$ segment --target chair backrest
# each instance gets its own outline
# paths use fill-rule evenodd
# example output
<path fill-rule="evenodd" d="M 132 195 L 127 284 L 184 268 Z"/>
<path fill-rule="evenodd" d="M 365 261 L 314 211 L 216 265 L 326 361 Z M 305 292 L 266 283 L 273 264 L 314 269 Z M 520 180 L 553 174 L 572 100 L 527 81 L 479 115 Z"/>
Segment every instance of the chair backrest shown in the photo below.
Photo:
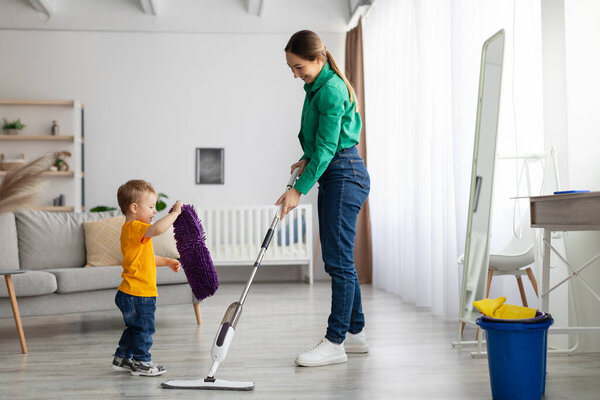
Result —
<path fill-rule="evenodd" d="M 528 213 L 522 219 L 522 227 L 520 237 L 513 237 L 504 249 L 498 253 L 490 254 L 490 266 L 495 270 L 515 270 L 531 264 L 535 262 L 535 250 L 534 243 L 535 235 L 533 230 L 530 226 Z"/>
<path fill-rule="evenodd" d="M 498 254 L 507 255 L 521 255 L 530 252 L 533 256 L 534 240 L 534 232 L 530 225 L 528 218 L 526 223 L 523 223 L 521 233 L 521 237 L 518 238 L 513 236 L 513 237 L 503 250 Z"/>

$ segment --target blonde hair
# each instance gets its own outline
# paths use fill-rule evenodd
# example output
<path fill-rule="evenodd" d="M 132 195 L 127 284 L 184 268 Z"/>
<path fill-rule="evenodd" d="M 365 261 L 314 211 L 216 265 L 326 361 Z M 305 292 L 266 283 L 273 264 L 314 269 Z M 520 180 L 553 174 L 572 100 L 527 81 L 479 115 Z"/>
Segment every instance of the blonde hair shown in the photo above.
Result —
<path fill-rule="evenodd" d="M 351 102 L 356 104 L 356 110 L 358 113 L 358 104 L 353 87 L 352 86 L 340 68 L 332 54 L 325 47 L 319 35 L 312 31 L 308 30 L 301 30 L 292 35 L 284 49 L 287 52 L 294 54 L 299 57 L 306 60 L 313 61 L 318 58 L 321 58 L 324 62 L 328 62 L 335 73 L 345 82 Z"/>
<path fill-rule="evenodd" d="M 150 183 L 143 180 L 130 180 L 119 187 L 117 194 L 118 203 L 121 210 L 123 214 L 127 215 L 130 205 L 139 201 L 144 193 L 150 192 L 156 194 L 157 192 Z"/>

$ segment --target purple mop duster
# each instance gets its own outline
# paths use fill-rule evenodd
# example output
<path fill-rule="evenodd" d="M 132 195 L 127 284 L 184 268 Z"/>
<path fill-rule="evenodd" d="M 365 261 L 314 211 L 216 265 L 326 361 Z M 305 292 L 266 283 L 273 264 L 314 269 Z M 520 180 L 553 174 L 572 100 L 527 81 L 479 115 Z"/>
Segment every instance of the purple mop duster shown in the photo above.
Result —
<path fill-rule="evenodd" d="M 193 206 L 187 204 L 182 206 L 182 211 L 174 223 L 174 235 L 176 242 L 176 246 L 180 256 L 180 262 L 185 272 L 189 284 L 193 293 L 197 300 L 202 300 L 213 295 L 219 286 L 218 277 L 211 258 L 210 253 L 205 243 L 206 235 Z"/>

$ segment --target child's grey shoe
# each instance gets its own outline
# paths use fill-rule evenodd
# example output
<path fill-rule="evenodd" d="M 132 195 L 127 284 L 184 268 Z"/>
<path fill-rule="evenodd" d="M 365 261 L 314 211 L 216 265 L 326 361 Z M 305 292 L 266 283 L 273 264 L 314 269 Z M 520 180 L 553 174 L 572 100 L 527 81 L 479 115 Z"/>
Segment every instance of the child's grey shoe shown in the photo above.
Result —
<path fill-rule="evenodd" d="M 158 376 L 163 374 L 166 372 L 166 368 L 161 365 L 155 365 L 150 361 L 141 361 L 133 360 L 133 365 L 132 365 L 130 374 L 136 376 Z"/>
<path fill-rule="evenodd" d="M 116 370 L 117 371 L 131 371 L 133 363 L 133 362 L 132 358 L 123 358 L 115 356 L 114 356 L 112 364 L 112 369 Z"/>

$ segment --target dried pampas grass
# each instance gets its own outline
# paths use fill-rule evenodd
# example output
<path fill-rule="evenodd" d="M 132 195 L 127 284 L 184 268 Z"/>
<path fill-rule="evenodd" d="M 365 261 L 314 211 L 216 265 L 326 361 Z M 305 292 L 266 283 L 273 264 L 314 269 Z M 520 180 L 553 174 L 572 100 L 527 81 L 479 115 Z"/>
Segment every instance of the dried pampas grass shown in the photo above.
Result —
<path fill-rule="evenodd" d="M 37 194 L 41 188 L 43 183 L 41 176 L 42 173 L 49 170 L 55 159 L 52 154 L 48 154 L 37 159 L 19 168 L 9 170 L 0 183 L 0 213 L 31 208 L 35 205 L 35 201 Z"/>

